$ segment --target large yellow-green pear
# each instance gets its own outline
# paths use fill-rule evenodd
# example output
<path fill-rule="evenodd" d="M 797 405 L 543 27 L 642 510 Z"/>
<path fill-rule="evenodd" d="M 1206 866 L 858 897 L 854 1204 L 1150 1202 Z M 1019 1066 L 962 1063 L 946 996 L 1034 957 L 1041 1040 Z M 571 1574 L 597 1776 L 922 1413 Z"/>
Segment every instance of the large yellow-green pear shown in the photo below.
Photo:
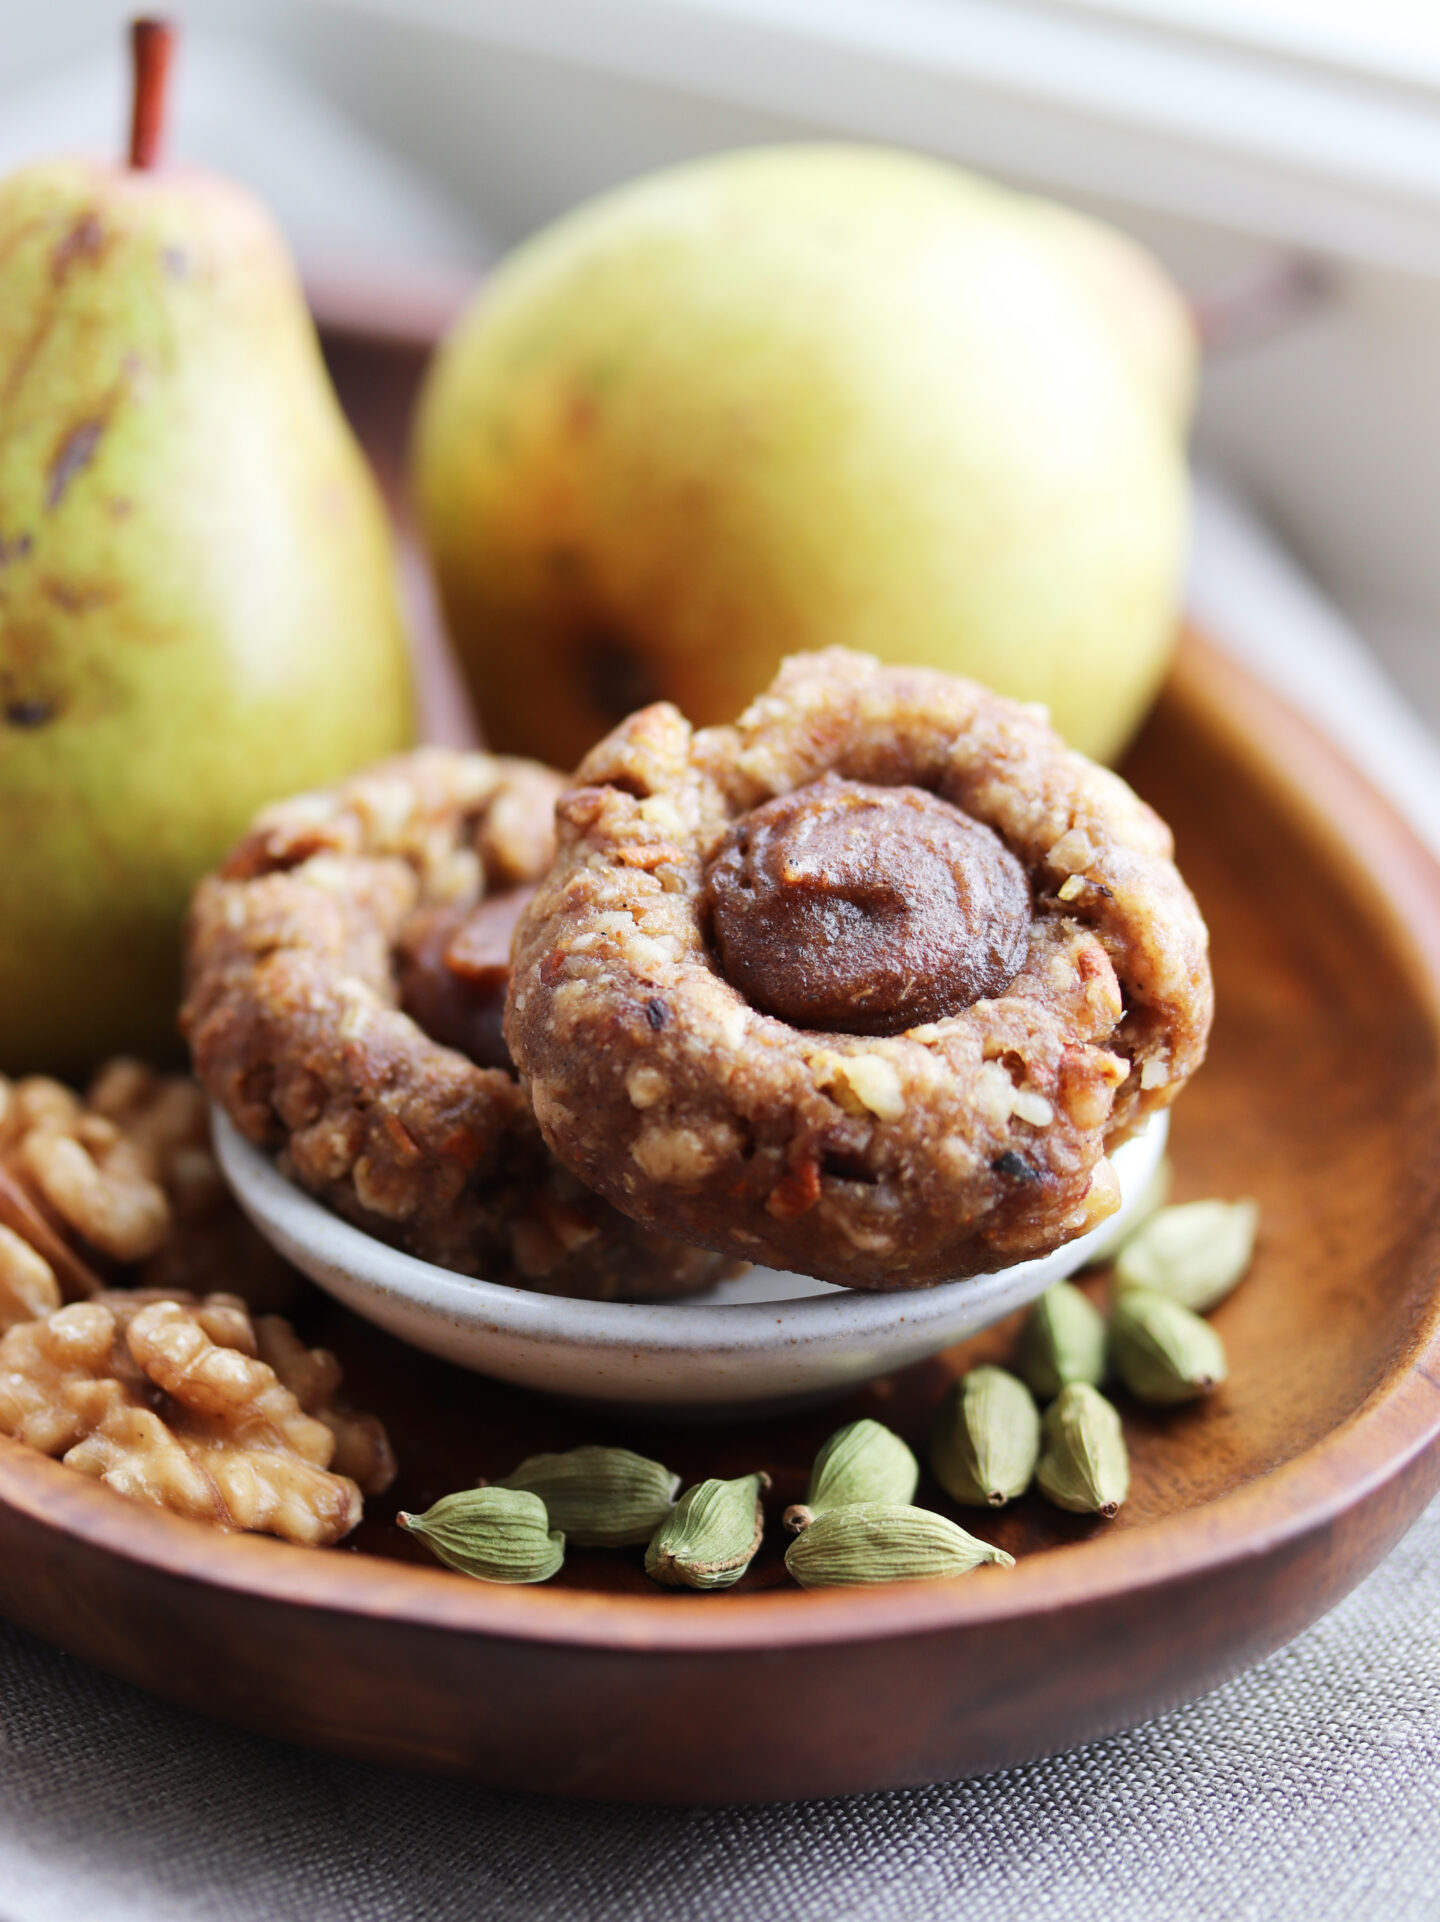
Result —
<path fill-rule="evenodd" d="M 109 1049 L 174 1049 L 180 927 L 189 891 L 266 800 L 338 775 L 411 740 L 411 691 L 387 526 L 375 487 L 337 407 L 288 255 L 268 216 L 241 190 L 201 174 L 65 160 L 35 165 L 0 183 L 0 1070 L 76 1068 Z"/>
<path fill-rule="evenodd" d="M 494 744 L 568 763 L 629 708 L 663 695 L 700 723 L 733 718 L 788 651 L 837 643 L 976 676 L 1013 695 L 1044 702 L 1071 741 L 1100 758 L 1122 746 L 1161 680 L 1174 631 L 1188 507 L 1183 442 L 1195 359 L 1182 300 L 1141 250 L 1092 222 L 929 160 L 880 149 L 821 145 L 752 151 L 688 165 L 608 194 L 523 245 L 490 280 L 438 356 L 423 394 L 414 450 L 416 492 L 448 619 Z"/>

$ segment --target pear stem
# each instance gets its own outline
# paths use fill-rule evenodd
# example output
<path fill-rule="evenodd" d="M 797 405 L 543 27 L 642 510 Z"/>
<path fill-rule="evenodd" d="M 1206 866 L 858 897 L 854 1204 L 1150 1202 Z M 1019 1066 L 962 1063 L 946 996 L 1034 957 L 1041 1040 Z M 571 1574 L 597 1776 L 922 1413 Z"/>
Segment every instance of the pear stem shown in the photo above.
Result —
<path fill-rule="evenodd" d="M 157 164 L 165 132 L 167 79 L 176 34 L 171 22 L 144 17 L 131 22 L 133 89 L 128 163 L 132 169 L 148 170 Z"/>

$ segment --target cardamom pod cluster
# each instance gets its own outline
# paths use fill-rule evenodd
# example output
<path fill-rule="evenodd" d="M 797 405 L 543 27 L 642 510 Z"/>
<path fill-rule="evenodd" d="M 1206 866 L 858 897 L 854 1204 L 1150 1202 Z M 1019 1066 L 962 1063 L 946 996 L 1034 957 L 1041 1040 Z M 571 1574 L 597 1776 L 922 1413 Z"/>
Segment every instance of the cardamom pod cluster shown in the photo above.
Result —
<path fill-rule="evenodd" d="M 443 1497 L 422 1514 L 398 1513 L 398 1525 L 420 1537 L 441 1561 L 459 1572 L 481 1580 L 499 1583 L 535 1583 L 547 1580 L 561 1569 L 566 1541 L 562 1532 L 550 1529 L 545 1503 L 532 1493 L 498 1487 L 468 1489 Z"/>
<path fill-rule="evenodd" d="M 1062 1282 L 1047 1290 L 1033 1305 L 1017 1343 L 1017 1365 L 1039 1401 L 1049 1404 L 1042 1419 L 1037 1419 L 1037 1448 L 1031 1465 L 1040 1493 L 1053 1504 L 1072 1512 L 1113 1517 L 1129 1492 L 1129 1461 L 1118 1412 L 1099 1391 L 1111 1361 L 1111 1328 L 1085 1294 L 1073 1284 Z"/>
<path fill-rule="evenodd" d="M 744 1574 L 760 1545 L 765 1525 L 760 1492 L 770 1484 L 768 1475 L 758 1473 L 732 1480 L 709 1479 L 689 1488 L 651 1538 L 645 1556 L 645 1573 L 666 1586 L 707 1590 L 731 1586 Z"/>
<path fill-rule="evenodd" d="M 659 1463 L 622 1448 L 584 1445 L 562 1453 L 544 1453 L 531 1456 L 493 1486 L 530 1491 L 544 1502 L 552 1525 L 562 1531 L 572 1546 L 609 1548 L 647 1544 L 672 1510 L 681 1478 Z"/>
<path fill-rule="evenodd" d="M 1128 1492 L 1128 1464 L 1118 1414 L 1097 1391 L 1110 1373 L 1138 1400 L 1159 1406 L 1178 1405 L 1211 1392 L 1227 1375 L 1227 1361 L 1222 1340 L 1199 1316 L 1228 1296 L 1252 1260 L 1259 1207 L 1252 1201 L 1207 1201 L 1163 1206 L 1169 1183 L 1168 1164 L 1161 1164 L 1124 1233 L 1096 1249 L 1096 1257 L 1114 1260 L 1109 1324 L 1079 1287 L 1062 1281 L 1042 1294 L 1031 1309 L 1016 1344 L 1016 1368 L 1040 1402 L 1051 1404 L 1041 1425 L 1041 1452 L 1034 1472 L 1043 1495 L 1067 1509 L 1113 1516 Z M 1013 1389 L 994 1378 L 1005 1371 L 972 1370 L 945 1401 L 932 1444 L 932 1464 L 941 1483 L 961 1502 L 999 1504 L 1007 1496 L 1001 1456 L 1007 1447 L 1021 1451 L 1002 1460 L 1013 1487 L 1023 1469 L 1030 1422 Z"/>
<path fill-rule="evenodd" d="M 1171 1406 L 1208 1394 L 1228 1373 L 1224 1344 L 1208 1323 L 1173 1299 L 1145 1288 L 1126 1288 L 1116 1299 L 1110 1323 L 1111 1354 L 1116 1371 L 1131 1393 L 1145 1402 Z"/>
<path fill-rule="evenodd" d="M 797 1536 L 786 1553 L 786 1569 L 800 1585 L 807 1588 L 946 1579 L 967 1573 L 984 1563 L 1013 1566 L 1013 1556 L 977 1539 L 940 1514 L 906 1504 L 874 1502 L 828 1508 Z"/>
<path fill-rule="evenodd" d="M 1073 1381 L 1098 1386 L 1106 1373 L 1107 1335 L 1105 1320 L 1080 1289 L 1065 1281 L 1048 1288 L 1035 1302 L 1023 1326 L 1016 1349 L 1016 1368 L 1039 1400 L 1049 1401 Z"/>
<path fill-rule="evenodd" d="M 1129 1489 L 1129 1462 L 1118 1413 L 1108 1400 L 1088 1383 L 1074 1382 L 1065 1387 L 1046 1412 L 1041 1425 L 1042 1450 L 1035 1475 L 1041 1491 L 1053 1504 L 1070 1511 L 1112 1517 L 1125 1500 Z"/>
<path fill-rule="evenodd" d="M 1250 1266 L 1258 1223 L 1258 1204 L 1250 1200 L 1237 1201 L 1205 1200 L 1161 1209 L 1127 1238 L 1116 1259 L 1114 1285 L 1117 1295 L 1131 1288 L 1144 1288 L 1166 1296 L 1194 1314 L 1206 1314 L 1228 1296 Z"/>
<path fill-rule="evenodd" d="M 830 1508 L 861 1503 L 910 1504 L 918 1487 L 919 1465 L 912 1451 L 899 1436 L 882 1424 L 867 1418 L 853 1422 L 836 1431 L 823 1445 L 813 1464 L 804 1503 L 788 1508 L 783 1519 L 786 1527 L 796 1532 L 810 1525 L 813 1519 Z"/>
<path fill-rule="evenodd" d="M 821 1448 L 812 1467 L 805 1503 L 787 1509 L 783 1522 L 797 1535 L 786 1555 L 787 1570 L 805 1587 L 942 1579 L 961 1574 L 986 1561 L 1013 1566 L 1013 1558 L 971 1536 L 939 1514 L 911 1505 L 919 1481 L 919 1464 L 903 1440 L 882 1424 L 865 1418 L 837 1430 Z"/>
<path fill-rule="evenodd" d="M 1014 1372 L 990 1363 L 973 1368 L 951 1386 L 935 1418 L 929 1455 L 935 1477 L 954 1501 L 972 1507 L 1000 1507 L 1024 1494 L 1033 1480 L 1046 1500 L 1071 1512 L 1112 1518 L 1129 1495 L 1130 1468 L 1120 1415 L 1099 1389 L 1112 1371 L 1136 1399 L 1163 1406 L 1195 1400 L 1227 1378 L 1224 1344 L 1200 1315 L 1228 1295 L 1251 1262 L 1258 1215 L 1256 1203 L 1210 1201 L 1165 1207 L 1169 1164 L 1162 1165 L 1124 1234 L 1102 1249 L 1114 1262 L 1109 1323 L 1078 1286 L 1059 1282 L 1036 1300 L 1017 1339 Z M 680 1478 L 662 1464 L 626 1449 L 589 1445 L 530 1457 L 500 1481 L 444 1497 L 425 1512 L 396 1518 L 450 1567 L 481 1580 L 506 1583 L 544 1582 L 561 1568 L 567 1543 L 603 1549 L 645 1544 L 645 1573 L 663 1586 L 708 1590 L 732 1587 L 748 1569 L 763 1540 L 765 1473 L 700 1481 L 676 1498 Z M 946 1579 L 989 1564 L 1013 1567 L 1013 1557 L 914 1502 L 921 1469 L 906 1441 L 880 1422 L 861 1418 L 834 1431 L 814 1459 L 804 1501 L 786 1509 L 788 1573 L 804 1588 Z"/>
<path fill-rule="evenodd" d="M 936 1417 L 929 1458 L 936 1477 L 953 1499 L 968 1506 L 1001 1506 L 1025 1493 L 1034 1474 L 1040 1447 L 1040 1416 L 1028 1387 L 1014 1375 L 999 1366 L 985 1365 L 974 1368 L 952 1385 Z"/>

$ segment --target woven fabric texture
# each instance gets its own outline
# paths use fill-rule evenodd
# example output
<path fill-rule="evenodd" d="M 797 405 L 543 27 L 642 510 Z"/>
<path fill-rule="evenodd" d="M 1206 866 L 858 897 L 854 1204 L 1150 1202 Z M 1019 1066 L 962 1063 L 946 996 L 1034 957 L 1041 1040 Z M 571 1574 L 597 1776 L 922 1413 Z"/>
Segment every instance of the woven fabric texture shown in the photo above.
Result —
<path fill-rule="evenodd" d="M 0 1918 L 20 1922 L 471 1922 L 1052 1922 L 1433 1922 L 1440 1913 L 1440 1503 L 1340 1608 L 1263 1665 L 1200 1701 L 1113 1739 L 987 1778 L 917 1790 L 759 1809 L 673 1811 L 537 1801 L 310 1755 L 172 1709 L 0 1626 Z"/>

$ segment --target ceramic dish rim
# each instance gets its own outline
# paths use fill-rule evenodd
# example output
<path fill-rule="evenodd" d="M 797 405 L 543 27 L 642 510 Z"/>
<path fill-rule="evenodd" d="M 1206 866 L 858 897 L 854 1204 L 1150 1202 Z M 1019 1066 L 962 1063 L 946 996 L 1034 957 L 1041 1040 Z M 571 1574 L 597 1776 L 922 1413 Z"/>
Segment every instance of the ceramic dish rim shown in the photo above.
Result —
<path fill-rule="evenodd" d="M 880 1339 L 888 1333 L 944 1324 L 967 1309 L 982 1309 L 994 1300 L 1003 1314 L 1036 1270 L 1064 1255 L 1066 1274 L 1083 1265 L 1086 1236 L 1031 1261 L 925 1289 L 855 1290 L 742 1302 L 619 1302 L 569 1297 L 461 1275 L 394 1247 L 337 1215 L 283 1174 L 271 1159 L 242 1136 L 221 1109 L 211 1111 L 217 1152 L 228 1183 L 267 1239 L 273 1225 L 293 1243 L 340 1267 L 366 1293 L 388 1296 L 458 1325 L 491 1330 L 520 1341 L 582 1343 L 594 1349 L 652 1356 L 738 1353 L 774 1345 L 780 1323 L 787 1342 L 814 1344 Z M 1138 1193 L 1164 1153 L 1170 1117 L 1164 1109 L 1128 1144 L 1142 1169 L 1129 1198 Z"/>

